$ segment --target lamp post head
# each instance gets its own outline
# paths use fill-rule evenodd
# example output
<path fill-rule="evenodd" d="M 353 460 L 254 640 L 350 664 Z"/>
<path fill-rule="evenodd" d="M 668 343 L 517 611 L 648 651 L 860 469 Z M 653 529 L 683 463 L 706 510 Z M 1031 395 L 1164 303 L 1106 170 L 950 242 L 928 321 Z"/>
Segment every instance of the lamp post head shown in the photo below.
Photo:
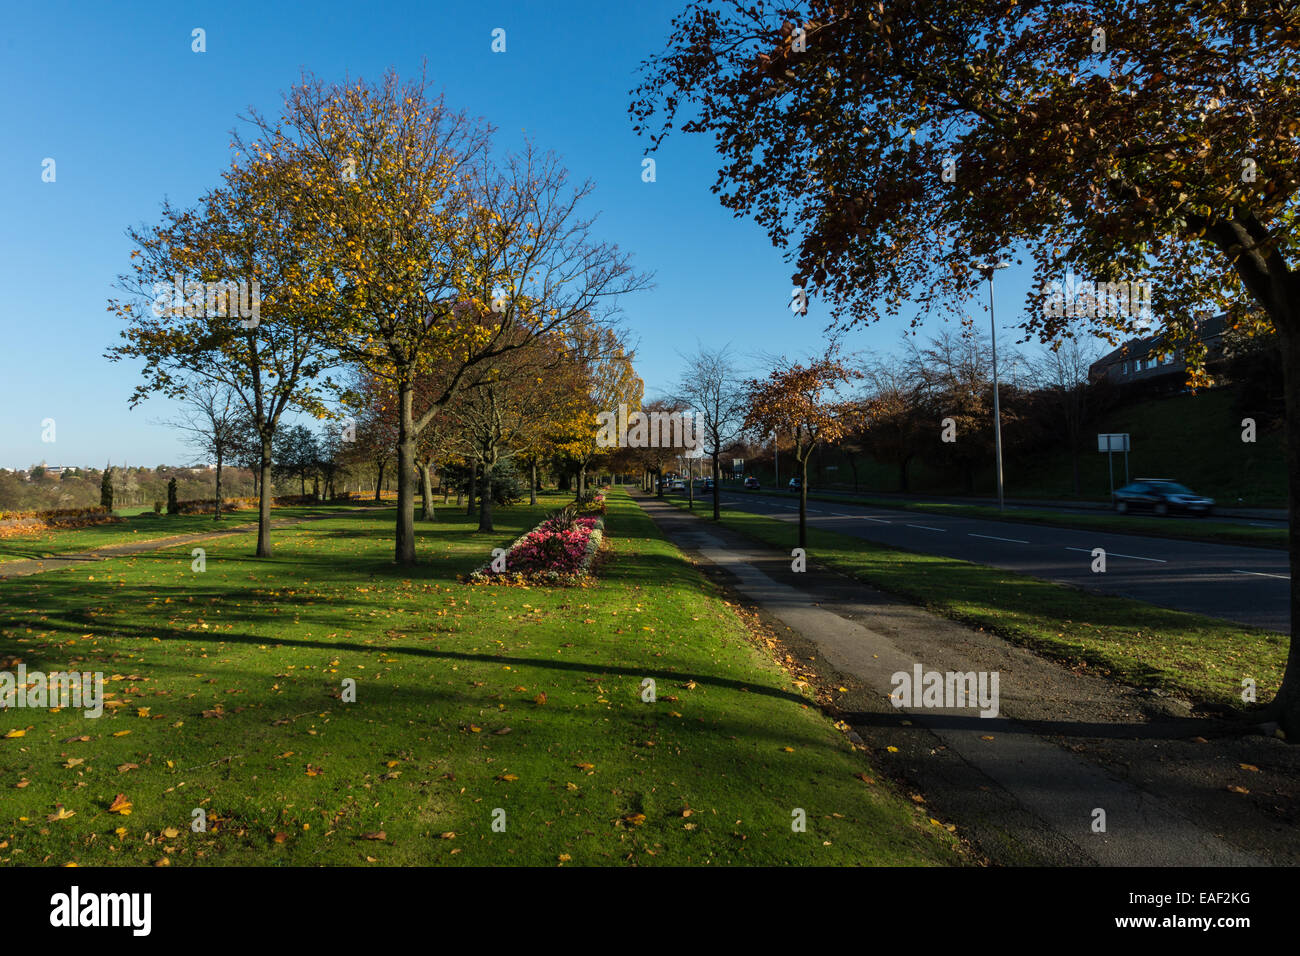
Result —
<path fill-rule="evenodd" d="M 1009 263 L 1003 260 L 972 263 L 972 268 L 981 273 L 987 279 L 991 280 L 994 272 L 1008 267 Z"/>

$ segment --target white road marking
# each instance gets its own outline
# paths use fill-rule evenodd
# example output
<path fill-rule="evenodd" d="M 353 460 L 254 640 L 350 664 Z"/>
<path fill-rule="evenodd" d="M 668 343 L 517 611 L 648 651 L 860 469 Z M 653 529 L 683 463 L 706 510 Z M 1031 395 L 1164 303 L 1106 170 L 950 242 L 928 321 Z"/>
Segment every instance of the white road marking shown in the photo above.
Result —
<path fill-rule="evenodd" d="M 968 536 L 971 536 L 1001 541 L 1013 543 L 1028 544 L 1028 541 L 1017 539 L 1012 539 L 994 536 L 972 533 L 968 533 Z"/>
<path fill-rule="evenodd" d="M 1249 571 L 1233 569 L 1233 573 L 1246 574 L 1276 578 L 1286 580 L 1290 580 L 1290 576 Z"/>
<path fill-rule="evenodd" d="M 947 529 L 941 528 L 937 528 L 929 526 L 925 526 L 913 524 L 908 524 L 907 527 L 915 528 L 934 531 L 942 532 L 946 532 Z"/>
<path fill-rule="evenodd" d="M 1146 557 L 1129 555 L 1111 551 L 1106 552 L 1107 557 L 1120 557 L 1157 563 L 1169 563 L 1164 559 L 1157 559 Z M 1093 549 L 1071 547 L 1067 547 L 1067 550 L 1078 551 L 1091 554 Z"/>
<path fill-rule="evenodd" d="M 1277 524 L 1272 524 L 1256 522 L 1249 522 L 1248 524 L 1255 527 L 1274 528 L 1274 529 L 1280 526 Z"/>

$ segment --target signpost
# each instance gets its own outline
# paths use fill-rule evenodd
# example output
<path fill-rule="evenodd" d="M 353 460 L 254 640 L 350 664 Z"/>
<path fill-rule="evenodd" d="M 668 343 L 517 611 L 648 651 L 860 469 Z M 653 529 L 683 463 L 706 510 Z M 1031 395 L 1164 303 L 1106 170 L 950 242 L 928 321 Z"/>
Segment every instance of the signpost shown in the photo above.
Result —
<path fill-rule="evenodd" d="M 1110 480 L 1110 492 L 1113 499 L 1114 495 L 1113 464 L 1113 452 L 1122 451 L 1124 456 L 1125 485 L 1129 484 L 1128 454 L 1130 450 L 1130 433 L 1098 433 L 1098 451 L 1108 453 L 1108 468 Z"/>

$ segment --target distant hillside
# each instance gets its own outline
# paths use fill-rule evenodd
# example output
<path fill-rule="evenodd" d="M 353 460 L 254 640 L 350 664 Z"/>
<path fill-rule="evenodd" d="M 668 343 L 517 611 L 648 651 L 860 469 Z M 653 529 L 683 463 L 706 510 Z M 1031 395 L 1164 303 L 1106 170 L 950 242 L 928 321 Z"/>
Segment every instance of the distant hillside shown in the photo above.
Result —
<path fill-rule="evenodd" d="M 1234 407 L 1235 389 L 1227 387 L 1198 393 L 1143 399 L 1113 410 L 1089 426 L 1080 465 L 1082 499 L 1108 500 L 1107 456 L 1096 451 L 1097 432 L 1128 432 L 1131 436 L 1130 477 L 1171 477 L 1226 504 L 1283 508 L 1287 499 L 1282 429 L 1259 430 L 1254 445 L 1241 442 L 1241 415 Z M 1008 454 L 1003 472 L 1008 497 L 1072 498 L 1070 455 L 1062 444 L 1019 455 Z M 853 475 L 849 458 L 833 450 L 819 453 L 810 466 L 810 485 L 853 487 Z M 962 494 L 965 489 L 960 475 L 946 475 L 918 459 L 909 468 L 911 492 L 926 494 Z M 875 461 L 865 454 L 856 458 L 859 491 L 899 491 L 897 467 Z M 996 488 L 992 463 L 976 474 L 976 494 L 993 494 Z M 1118 488 L 1124 480 L 1123 455 L 1115 455 L 1115 483 Z M 792 475 L 792 461 L 782 460 L 782 483 Z M 755 473 L 770 482 L 771 472 L 760 465 Z"/>

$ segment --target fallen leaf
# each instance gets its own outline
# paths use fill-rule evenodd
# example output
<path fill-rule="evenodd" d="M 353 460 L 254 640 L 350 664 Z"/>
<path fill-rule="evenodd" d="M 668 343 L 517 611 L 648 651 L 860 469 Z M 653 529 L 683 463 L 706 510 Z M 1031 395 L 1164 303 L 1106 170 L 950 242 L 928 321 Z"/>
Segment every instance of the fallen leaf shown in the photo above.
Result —
<path fill-rule="evenodd" d="M 122 814 L 123 816 L 128 815 L 132 812 L 133 804 L 125 798 L 124 794 L 120 793 L 116 795 L 107 812 Z"/>
<path fill-rule="evenodd" d="M 48 822 L 55 822 L 67 819 L 75 815 L 75 811 L 68 810 L 60 805 L 56 805 L 56 812 L 46 817 Z"/>
<path fill-rule="evenodd" d="M 361 834 L 361 839 L 377 841 L 383 841 L 387 839 L 386 831 L 379 831 L 369 832 Z"/>

